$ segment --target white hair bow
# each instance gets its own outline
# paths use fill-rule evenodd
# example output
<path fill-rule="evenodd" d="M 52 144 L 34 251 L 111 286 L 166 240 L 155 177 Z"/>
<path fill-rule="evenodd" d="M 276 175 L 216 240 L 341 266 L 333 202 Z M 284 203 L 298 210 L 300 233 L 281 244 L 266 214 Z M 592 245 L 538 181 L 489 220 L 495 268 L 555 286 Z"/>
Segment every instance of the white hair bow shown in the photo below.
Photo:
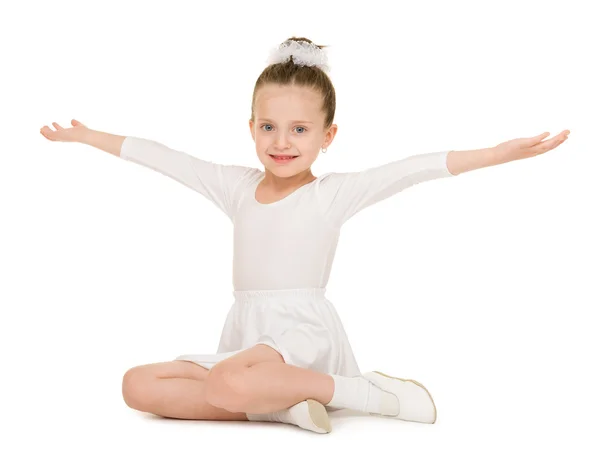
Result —
<path fill-rule="evenodd" d="M 327 72 L 329 68 L 325 51 L 314 44 L 304 41 L 299 41 L 291 40 L 283 43 L 277 48 L 272 50 L 269 56 L 268 63 L 271 64 L 288 62 L 293 56 L 293 62 L 298 65 L 303 66 L 315 66 Z"/>

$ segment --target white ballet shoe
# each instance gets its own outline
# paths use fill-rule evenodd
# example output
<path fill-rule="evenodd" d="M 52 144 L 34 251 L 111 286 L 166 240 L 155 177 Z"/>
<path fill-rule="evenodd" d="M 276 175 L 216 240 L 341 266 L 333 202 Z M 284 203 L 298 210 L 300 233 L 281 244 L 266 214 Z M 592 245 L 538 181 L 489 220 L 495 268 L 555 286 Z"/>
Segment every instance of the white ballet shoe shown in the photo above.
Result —
<path fill-rule="evenodd" d="M 381 413 L 372 413 L 370 414 L 377 415 L 415 422 L 433 424 L 437 418 L 437 410 L 434 402 L 428 390 L 420 383 L 414 380 L 391 377 L 380 372 L 374 371 L 362 375 L 373 384 L 382 390 L 394 395 L 398 399 L 399 407 L 399 412 L 397 411 L 396 402 L 391 402 L 387 399 L 383 399 L 381 405 Z"/>
<path fill-rule="evenodd" d="M 307 430 L 322 434 L 331 432 L 332 428 L 328 413 L 324 405 L 312 399 L 308 399 L 297 404 L 287 409 L 266 414 L 255 415 L 249 414 L 247 416 L 249 421 L 267 421 L 291 424 L 295 425 Z"/>

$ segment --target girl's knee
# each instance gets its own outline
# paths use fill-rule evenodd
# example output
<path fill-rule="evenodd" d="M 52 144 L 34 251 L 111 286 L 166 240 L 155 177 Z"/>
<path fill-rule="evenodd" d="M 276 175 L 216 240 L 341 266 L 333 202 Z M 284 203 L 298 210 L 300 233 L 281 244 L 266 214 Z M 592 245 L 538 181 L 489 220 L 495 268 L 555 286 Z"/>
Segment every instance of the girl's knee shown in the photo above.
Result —
<path fill-rule="evenodd" d="M 135 367 L 130 369 L 124 374 L 122 382 L 122 393 L 125 403 L 131 408 L 142 411 L 147 408 L 151 397 L 152 389 L 150 385 L 151 380 L 146 370 L 141 367 Z"/>
<path fill-rule="evenodd" d="M 224 409 L 230 412 L 242 412 L 247 408 L 250 398 L 247 387 L 244 382 L 244 377 L 245 367 L 233 367 L 225 365 L 217 364 L 209 371 L 206 382 L 205 393 L 206 401 L 212 406 Z"/>

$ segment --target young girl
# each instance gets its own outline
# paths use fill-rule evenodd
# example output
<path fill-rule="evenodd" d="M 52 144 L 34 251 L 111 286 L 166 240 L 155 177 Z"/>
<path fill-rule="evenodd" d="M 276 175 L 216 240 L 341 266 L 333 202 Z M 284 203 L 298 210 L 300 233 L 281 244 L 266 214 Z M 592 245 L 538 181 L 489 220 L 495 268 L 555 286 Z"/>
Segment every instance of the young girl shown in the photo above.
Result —
<path fill-rule="evenodd" d="M 442 151 L 412 156 L 358 172 L 331 172 L 318 177 L 312 174 L 311 165 L 332 143 L 338 128 L 333 122 L 336 104 L 335 91 L 328 75 L 325 50 L 307 39 L 291 37 L 271 53 L 270 63 L 258 78 L 253 94 L 249 127 L 263 171 L 250 167 L 213 163 L 167 147 L 155 141 L 131 136 L 126 137 L 95 131 L 73 119 L 71 128 L 41 128 L 42 135 L 53 141 L 79 141 L 164 174 L 205 196 L 231 219 L 234 231 L 233 302 L 223 329 L 217 354 L 183 354 L 170 361 L 139 366 L 126 371 L 123 381 L 123 397 L 129 407 L 161 416 L 182 419 L 270 421 L 290 423 L 321 434 L 332 431 L 327 410 L 345 408 L 407 421 L 434 423 L 438 413 L 429 391 L 415 380 L 396 378 L 377 372 L 361 373 L 338 314 L 325 293 L 341 226 L 356 213 L 415 184 L 544 153 L 567 140 L 568 129 L 551 139 L 543 140 L 549 133 L 505 142 L 491 148 L 468 151 Z"/>

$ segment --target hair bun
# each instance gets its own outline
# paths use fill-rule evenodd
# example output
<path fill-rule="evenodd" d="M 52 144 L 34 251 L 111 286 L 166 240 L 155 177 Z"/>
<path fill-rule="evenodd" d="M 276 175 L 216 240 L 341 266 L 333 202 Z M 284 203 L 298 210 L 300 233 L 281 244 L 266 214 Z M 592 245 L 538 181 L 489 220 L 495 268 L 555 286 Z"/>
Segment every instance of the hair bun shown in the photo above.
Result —
<path fill-rule="evenodd" d="M 281 44 L 277 48 L 273 49 L 269 55 L 268 64 L 285 63 L 292 60 L 294 64 L 301 66 L 315 66 L 327 72 L 329 69 L 328 58 L 323 46 L 318 46 L 311 41 L 305 38 L 290 38 Z"/>

